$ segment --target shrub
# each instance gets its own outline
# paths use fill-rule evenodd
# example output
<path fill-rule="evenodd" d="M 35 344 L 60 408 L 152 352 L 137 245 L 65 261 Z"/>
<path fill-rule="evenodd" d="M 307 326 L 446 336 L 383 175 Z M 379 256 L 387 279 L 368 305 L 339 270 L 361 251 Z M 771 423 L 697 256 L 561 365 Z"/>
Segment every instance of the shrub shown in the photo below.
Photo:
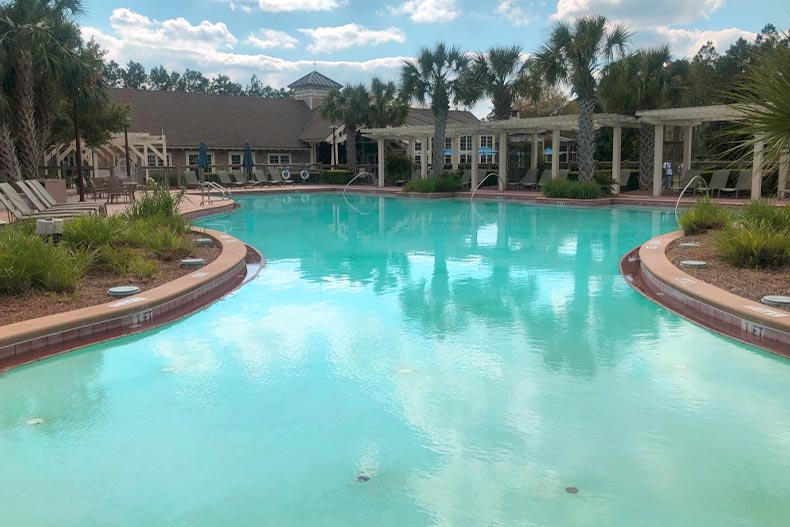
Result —
<path fill-rule="evenodd" d="M 84 249 L 98 249 L 104 246 L 122 244 L 125 240 L 126 223 L 123 217 L 117 216 L 104 217 L 98 216 L 78 216 L 64 223 L 63 243 L 73 247 Z"/>
<path fill-rule="evenodd" d="M 180 233 L 174 231 L 166 227 L 162 227 L 151 233 L 146 242 L 147 247 L 153 251 L 159 259 L 167 261 L 183 258 L 191 254 L 194 248 L 194 243 L 192 239 Z"/>
<path fill-rule="evenodd" d="M 679 220 L 680 225 L 686 235 L 691 235 L 700 234 L 712 229 L 720 229 L 729 224 L 731 216 L 728 210 L 712 202 L 706 197 L 699 201 L 690 209 L 683 214 Z"/>
<path fill-rule="evenodd" d="M 599 185 L 602 195 L 609 195 L 612 193 L 612 189 L 615 182 L 612 176 L 611 172 L 602 172 L 596 172 L 593 177 L 593 182 Z"/>
<path fill-rule="evenodd" d="M 164 186 L 152 184 L 144 196 L 140 199 L 129 205 L 126 211 L 125 216 L 130 220 L 157 218 L 163 220 L 168 220 L 176 217 L 180 217 L 180 206 L 185 197 L 185 190 L 183 189 L 178 192 L 172 193 Z"/>
<path fill-rule="evenodd" d="M 56 292 L 73 291 L 91 264 L 94 252 L 84 249 L 72 249 L 62 245 L 58 246 L 45 242 L 38 236 L 25 233 L 22 229 L 4 229 L 0 233 L 0 292 L 7 294 L 18 294 L 30 288 L 39 288 Z"/>
<path fill-rule="evenodd" d="M 338 169 L 336 170 L 326 170 L 322 172 L 321 177 L 324 183 L 331 184 L 340 184 L 344 185 L 348 183 L 353 177 L 352 173 L 348 170 L 342 169 Z"/>
<path fill-rule="evenodd" d="M 118 247 L 106 246 L 99 249 L 95 265 L 96 268 L 108 271 L 120 276 L 127 274 L 129 267 L 129 262 L 137 257 L 135 250 L 128 247 Z"/>
<path fill-rule="evenodd" d="M 460 178 L 454 175 L 444 174 L 442 176 L 436 177 L 430 177 L 426 179 L 420 179 L 408 181 L 404 186 L 404 192 L 428 193 L 459 192 L 462 188 Z"/>
<path fill-rule="evenodd" d="M 790 229 L 790 207 L 778 207 L 767 201 L 761 200 L 754 201 L 743 207 L 740 213 L 740 217 L 746 222 L 764 222 L 770 228 L 778 231 Z"/>
<path fill-rule="evenodd" d="M 544 196 L 552 198 L 589 199 L 596 199 L 601 197 L 602 191 L 598 183 L 592 182 L 581 182 L 562 180 L 551 180 L 544 185 L 542 189 Z"/>
<path fill-rule="evenodd" d="M 790 263 L 790 229 L 777 230 L 767 221 L 749 220 L 730 226 L 719 232 L 716 238 L 717 249 L 720 257 L 731 264 L 737 267 L 758 269 L 763 268 L 774 269 L 779 268 Z"/>
<path fill-rule="evenodd" d="M 410 176 L 412 169 L 412 164 L 406 155 L 399 153 L 388 155 L 385 162 L 385 168 L 387 177 L 394 180 L 401 179 L 406 179 Z"/>

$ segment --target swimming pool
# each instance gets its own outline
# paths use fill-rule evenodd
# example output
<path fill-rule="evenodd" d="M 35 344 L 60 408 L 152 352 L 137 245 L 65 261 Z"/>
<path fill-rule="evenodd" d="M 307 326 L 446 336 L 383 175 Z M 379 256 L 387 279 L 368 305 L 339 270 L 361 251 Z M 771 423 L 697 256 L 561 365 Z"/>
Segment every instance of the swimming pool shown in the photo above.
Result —
<path fill-rule="evenodd" d="M 256 279 L 207 309 L 158 330 L 109 342 L 13 370 L 0 378 L 0 526 L 130 526 L 153 525 L 316 526 L 477 526 L 663 526 L 785 525 L 790 514 L 790 362 L 734 342 L 689 323 L 638 295 L 617 272 L 620 256 L 646 239 L 676 227 L 671 212 L 617 209 L 582 209 L 454 200 L 425 201 L 329 194 L 239 198 L 241 210 L 199 221 L 204 226 L 226 231 L 261 249 L 268 263 Z"/>

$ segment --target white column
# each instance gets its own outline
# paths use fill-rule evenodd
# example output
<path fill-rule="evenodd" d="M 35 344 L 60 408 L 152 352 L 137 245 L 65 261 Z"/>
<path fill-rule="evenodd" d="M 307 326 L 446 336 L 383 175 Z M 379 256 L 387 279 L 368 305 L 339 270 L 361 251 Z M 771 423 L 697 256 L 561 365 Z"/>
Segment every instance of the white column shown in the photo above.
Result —
<path fill-rule="evenodd" d="M 148 164 L 148 147 L 147 143 L 144 143 L 143 154 L 143 161 L 147 168 Z M 147 185 L 149 178 L 149 171 L 146 167 L 145 173 L 145 182 Z M 136 178 L 135 176 L 135 181 L 137 181 Z"/>
<path fill-rule="evenodd" d="M 477 134 L 472 134 L 472 151 L 471 174 L 471 189 L 474 190 L 477 186 L 479 182 L 478 179 L 479 161 L 480 157 L 479 153 L 480 143 L 480 136 Z"/>
<path fill-rule="evenodd" d="M 412 137 L 408 140 L 407 151 L 407 155 L 410 162 L 410 165 L 415 162 L 415 141 Z M 411 178 L 411 174 L 409 174 L 409 178 Z"/>
<path fill-rule="evenodd" d="M 452 170 L 456 171 L 459 169 L 460 159 L 460 136 L 452 138 L 451 144 L 452 148 L 451 156 Z"/>
<path fill-rule="evenodd" d="M 612 167 L 612 176 L 613 180 L 612 187 L 613 194 L 618 194 L 620 192 L 621 160 L 621 148 L 622 126 L 615 126 L 613 129 L 613 144 Z"/>
<path fill-rule="evenodd" d="M 763 153 L 764 143 L 761 141 L 757 141 L 754 146 L 752 174 L 752 180 L 751 197 L 754 201 L 760 199 L 761 195 L 761 189 L 763 170 Z"/>
<path fill-rule="evenodd" d="M 560 135 L 560 130 L 555 128 L 552 132 L 552 151 L 551 174 L 551 178 L 556 180 L 558 178 L 559 166 Z"/>
<path fill-rule="evenodd" d="M 333 136 L 333 139 L 331 147 L 331 165 L 334 167 L 337 163 L 337 157 L 336 140 Z"/>
<path fill-rule="evenodd" d="M 310 159 L 309 161 L 312 166 L 316 163 L 316 143 L 312 142 L 314 143 L 310 143 L 311 148 L 310 149 Z"/>
<path fill-rule="evenodd" d="M 653 183 L 653 196 L 657 197 L 662 195 L 662 188 L 663 176 L 662 171 L 663 155 L 664 133 L 664 125 L 655 125 L 654 130 L 655 135 L 654 150 Z"/>
<path fill-rule="evenodd" d="M 427 179 L 428 175 L 428 165 L 431 154 L 429 150 L 429 137 L 423 137 L 421 140 L 422 145 L 421 152 L 421 179 Z"/>
<path fill-rule="evenodd" d="M 780 155 L 779 164 L 778 187 L 778 198 L 784 198 L 786 194 L 788 177 L 790 170 L 790 155 L 787 151 Z"/>
<path fill-rule="evenodd" d="M 385 144 L 384 139 L 378 139 L 377 143 L 378 165 L 378 187 L 384 187 L 385 181 Z"/>
<path fill-rule="evenodd" d="M 686 126 L 684 129 L 683 161 L 683 172 L 685 173 L 691 169 L 692 155 L 693 126 Z"/>
<path fill-rule="evenodd" d="M 498 170 L 499 179 L 498 180 L 498 187 L 500 191 L 504 191 L 506 187 L 507 177 L 508 147 L 507 140 L 508 142 L 508 133 L 500 133 L 499 139 Z"/>
<path fill-rule="evenodd" d="M 532 133 L 532 148 L 531 153 L 530 168 L 536 169 L 538 165 L 538 158 L 539 154 L 538 145 L 539 137 L 538 133 Z"/>

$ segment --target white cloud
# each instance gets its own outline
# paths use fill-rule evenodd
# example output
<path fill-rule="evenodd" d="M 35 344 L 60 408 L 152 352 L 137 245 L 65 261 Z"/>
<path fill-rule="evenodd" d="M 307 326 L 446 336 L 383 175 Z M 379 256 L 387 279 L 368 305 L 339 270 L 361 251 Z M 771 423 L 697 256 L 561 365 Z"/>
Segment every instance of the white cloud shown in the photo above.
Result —
<path fill-rule="evenodd" d="M 372 30 L 354 23 L 350 23 L 341 26 L 331 27 L 321 27 L 301 29 L 299 31 L 310 37 L 313 41 L 306 49 L 312 53 L 331 53 L 339 50 L 357 46 L 374 46 L 389 42 L 402 43 L 406 41 L 406 36 L 400 29 L 393 27 L 382 30 Z"/>
<path fill-rule="evenodd" d="M 349 5 L 349 0 L 242 0 L 219 0 L 229 4 L 230 10 L 239 10 L 245 12 L 252 12 L 254 7 L 267 12 L 296 12 L 300 11 L 304 12 L 329 11 Z"/>
<path fill-rule="evenodd" d="M 534 17 L 527 8 L 523 6 L 522 0 L 501 0 L 496 7 L 494 11 L 498 14 L 503 16 L 508 23 L 517 26 L 521 26 L 529 24 L 534 18 Z"/>
<path fill-rule="evenodd" d="M 255 33 L 250 33 L 244 42 L 261 49 L 272 49 L 276 48 L 287 49 L 293 49 L 299 41 L 286 32 L 272 29 L 262 28 Z"/>
<path fill-rule="evenodd" d="M 595 14 L 603 15 L 611 19 L 624 22 L 635 28 L 677 24 L 686 24 L 699 17 L 706 17 L 724 5 L 725 0 L 666 0 L 660 1 L 650 0 L 558 0 L 556 13 L 551 16 L 555 19 L 563 19 Z"/>
<path fill-rule="evenodd" d="M 723 54 L 727 48 L 741 37 L 751 42 L 757 37 L 756 33 L 734 28 L 730 28 L 719 30 L 694 30 L 663 28 L 657 28 L 646 33 L 654 32 L 658 41 L 669 43 L 675 55 L 692 57 L 707 42 L 711 41 L 718 51 Z"/>
<path fill-rule="evenodd" d="M 395 7 L 390 7 L 390 12 L 394 14 L 408 14 L 410 19 L 415 22 L 420 23 L 444 22 L 456 19 L 460 14 L 455 0 L 407 0 Z"/>

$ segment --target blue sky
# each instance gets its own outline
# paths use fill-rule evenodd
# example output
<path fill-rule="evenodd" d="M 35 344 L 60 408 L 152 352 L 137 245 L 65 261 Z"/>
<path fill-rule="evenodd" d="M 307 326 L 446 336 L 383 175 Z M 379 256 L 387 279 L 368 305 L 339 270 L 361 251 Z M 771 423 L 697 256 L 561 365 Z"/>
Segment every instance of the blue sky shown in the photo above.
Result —
<path fill-rule="evenodd" d="M 88 13 L 81 21 L 85 38 L 94 37 L 108 52 L 108 57 L 122 64 L 131 59 L 142 63 L 148 68 L 162 63 L 169 69 L 197 68 L 207 75 L 222 73 L 245 84 L 253 73 L 276 88 L 286 85 L 314 67 L 340 83 L 366 81 L 373 75 L 396 80 L 402 59 L 414 56 L 420 48 L 441 40 L 458 45 L 469 51 L 480 51 L 497 44 L 520 44 L 527 53 L 538 48 L 553 20 L 597 13 L 627 24 L 634 32 L 633 43 L 637 46 L 668 42 L 677 56 L 692 54 L 709 39 L 722 51 L 741 35 L 750 40 L 769 21 L 780 27 L 790 27 L 790 8 L 782 0 L 351 0 L 130 0 L 121 3 L 95 0 L 87 4 Z M 486 113 L 482 106 L 475 113 Z"/>

